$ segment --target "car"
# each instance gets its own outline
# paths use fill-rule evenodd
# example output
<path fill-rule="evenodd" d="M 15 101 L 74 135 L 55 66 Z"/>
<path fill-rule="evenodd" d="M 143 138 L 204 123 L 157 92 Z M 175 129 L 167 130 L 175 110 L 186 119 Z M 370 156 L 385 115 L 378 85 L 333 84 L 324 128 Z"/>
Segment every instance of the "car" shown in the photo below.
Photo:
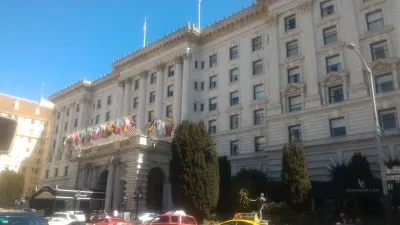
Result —
<path fill-rule="evenodd" d="M 107 217 L 100 218 L 88 224 L 91 225 L 134 225 L 131 222 L 127 221 L 124 220 L 120 218 L 110 217 L 107 216 Z"/>
<path fill-rule="evenodd" d="M 225 221 L 221 223 L 217 224 L 220 225 L 268 225 L 269 222 L 265 220 L 259 220 L 258 215 L 255 213 L 235 213 L 234 218 L 231 220 Z"/>
<path fill-rule="evenodd" d="M 37 213 L 31 212 L 27 212 L 11 210 L 12 211 L 6 210 L 0 210 L 0 225 L 23 225 L 28 224 L 43 225 L 47 225 L 46 221 L 36 214 Z"/>
<path fill-rule="evenodd" d="M 107 217 L 107 213 L 105 211 L 101 210 L 95 210 L 90 214 L 89 218 L 89 222 L 91 222 L 99 220 L 99 219 Z"/>
<path fill-rule="evenodd" d="M 79 224 L 78 221 L 77 217 L 69 213 L 61 212 L 57 212 L 53 214 L 48 222 L 49 225 L 72 225 Z"/>
<path fill-rule="evenodd" d="M 142 223 L 143 223 L 147 221 L 152 220 L 155 216 L 159 215 L 155 213 L 140 213 L 138 216 L 138 218 L 141 224 Z"/>
<path fill-rule="evenodd" d="M 73 215 L 77 217 L 77 221 L 84 222 L 86 221 L 86 216 L 84 212 L 82 211 L 67 211 L 66 213 L 72 214 Z"/>
<path fill-rule="evenodd" d="M 162 214 L 164 215 L 159 215 L 155 217 L 151 220 L 144 223 L 141 224 L 143 225 L 197 225 L 197 222 L 194 217 L 188 215 L 172 214 Z"/>

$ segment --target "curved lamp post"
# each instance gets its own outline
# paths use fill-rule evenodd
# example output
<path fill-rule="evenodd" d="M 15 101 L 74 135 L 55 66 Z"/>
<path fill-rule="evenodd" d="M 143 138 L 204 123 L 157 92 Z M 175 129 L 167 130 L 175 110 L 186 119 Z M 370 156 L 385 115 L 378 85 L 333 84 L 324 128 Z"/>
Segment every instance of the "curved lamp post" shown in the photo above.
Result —
<path fill-rule="evenodd" d="M 140 187 L 136 189 L 133 194 L 133 198 L 136 202 L 136 210 L 134 219 L 138 219 L 138 211 L 139 201 L 143 196 L 142 191 L 141 193 L 141 189 Z"/>
<path fill-rule="evenodd" d="M 376 139 L 377 149 L 379 157 L 380 170 L 381 174 L 382 185 L 384 197 L 385 202 L 384 203 L 385 207 L 386 219 L 387 224 L 391 224 L 390 211 L 388 192 L 388 187 L 385 170 L 386 172 L 386 166 L 384 162 L 383 153 L 381 142 L 381 138 L 383 135 L 383 131 L 379 124 L 378 113 L 376 103 L 376 99 L 375 84 L 373 76 L 372 71 L 360 53 L 356 48 L 354 44 L 350 43 L 345 46 L 350 50 L 351 50 L 355 51 L 358 56 L 361 60 L 365 67 L 369 75 L 371 86 L 372 97 L 374 112 L 376 127 L 375 133 L 376 135 Z"/>

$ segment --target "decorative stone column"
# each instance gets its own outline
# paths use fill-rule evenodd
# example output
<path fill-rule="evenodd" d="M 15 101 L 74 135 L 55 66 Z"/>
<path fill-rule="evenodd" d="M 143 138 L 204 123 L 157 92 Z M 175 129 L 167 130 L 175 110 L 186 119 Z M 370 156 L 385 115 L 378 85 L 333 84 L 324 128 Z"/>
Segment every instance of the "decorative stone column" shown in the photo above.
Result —
<path fill-rule="evenodd" d="M 130 79 L 125 80 L 125 86 L 124 101 L 123 110 L 123 114 L 119 116 L 125 116 L 129 114 L 131 102 L 131 98 L 132 78 L 128 78 Z"/>
<path fill-rule="evenodd" d="M 175 127 L 181 123 L 181 119 L 182 99 L 182 89 L 183 79 L 182 74 L 183 76 L 182 65 L 182 59 L 180 56 L 176 58 L 175 71 L 175 83 L 174 90 L 173 109 L 173 119 L 174 125 Z"/>
<path fill-rule="evenodd" d="M 121 169 L 119 164 L 116 164 L 115 167 L 115 173 L 113 187 L 113 199 L 112 203 L 113 207 L 112 210 L 118 209 L 118 206 L 120 198 L 120 171 Z"/>
<path fill-rule="evenodd" d="M 119 89 L 118 98 L 118 106 L 117 117 L 119 117 L 123 114 L 124 106 L 124 97 L 125 87 L 125 83 L 124 81 L 120 81 L 118 84 Z"/>
<path fill-rule="evenodd" d="M 162 111 L 163 107 L 163 103 L 164 85 L 164 69 L 165 65 L 163 64 L 161 64 L 157 66 L 157 70 L 158 69 L 156 76 L 157 76 L 156 85 L 156 90 L 155 109 L 155 117 L 158 119 L 162 119 L 163 117 Z"/>
<path fill-rule="evenodd" d="M 108 213 L 109 212 L 111 211 L 112 203 L 113 185 L 114 179 L 114 170 L 115 166 L 113 162 L 111 161 L 108 168 L 108 174 L 107 181 L 106 194 L 105 205 L 105 209 Z"/>
<path fill-rule="evenodd" d="M 140 80 L 139 97 L 138 116 L 137 115 L 138 120 L 137 123 L 139 128 L 143 130 L 144 127 L 146 123 L 145 118 L 145 111 L 147 92 L 146 94 L 147 88 L 147 81 L 148 73 L 147 71 L 143 71 L 140 75 Z"/>
<path fill-rule="evenodd" d="M 183 75 L 182 84 L 183 82 L 182 89 L 182 109 L 181 107 L 182 112 L 182 116 L 181 120 L 185 120 L 189 119 L 190 111 L 191 92 L 190 94 L 191 86 L 191 72 L 190 68 L 191 62 L 191 52 L 190 48 L 187 48 L 187 52 L 184 56 L 183 65 Z"/>

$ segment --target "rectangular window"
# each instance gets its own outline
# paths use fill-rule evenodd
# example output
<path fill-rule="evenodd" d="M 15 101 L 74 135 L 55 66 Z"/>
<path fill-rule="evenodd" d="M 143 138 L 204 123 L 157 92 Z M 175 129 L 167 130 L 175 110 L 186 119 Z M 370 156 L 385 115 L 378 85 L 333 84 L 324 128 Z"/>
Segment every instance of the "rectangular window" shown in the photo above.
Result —
<path fill-rule="evenodd" d="M 198 66 L 198 61 L 195 61 L 195 67 L 197 70 Z"/>
<path fill-rule="evenodd" d="M 209 89 L 213 89 L 217 87 L 217 77 L 215 74 L 213 77 L 212 75 L 209 79 Z"/>
<path fill-rule="evenodd" d="M 239 141 L 237 140 L 233 141 L 231 141 L 230 144 L 230 149 L 231 155 L 238 155 L 239 153 Z"/>
<path fill-rule="evenodd" d="M 136 79 L 138 80 L 135 80 L 135 90 L 138 90 L 140 87 L 140 79 Z"/>
<path fill-rule="evenodd" d="M 152 73 L 150 77 L 150 84 L 152 84 L 156 83 L 156 77 L 157 79 L 156 73 Z"/>
<path fill-rule="evenodd" d="M 57 177 L 58 175 L 58 168 L 55 168 L 54 175 L 54 177 Z"/>
<path fill-rule="evenodd" d="M 370 13 L 369 13 L 366 15 L 367 25 L 368 30 L 373 30 L 378 29 L 384 27 L 384 22 L 382 10 L 377 10 L 377 11 Z"/>
<path fill-rule="evenodd" d="M 235 115 L 231 115 L 230 118 L 230 128 L 231 130 L 236 129 L 240 128 L 239 127 L 239 115 L 237 114 Z"/>
<path fill-rule="evenodd" d="M 112 103 L 112 95 L 109 95 L 107 98 L 107 105 L 111 105 Z"/>
<path fill-rule="evenodd" d="M 290 112 L 294 112 L 301 111 L 302 109 L 302 99 L 300 95 L 299 96 L 289 97 L 289 110 Z"/>
<path fill-rule="evenodd" d="M 258 61 L 254 61 L 253 64 L 253 75 L 262 74 L 263 70 L 263 67 L 262 60 L 256 60 Z"/>
<path fill-rule="evenodd" d="M 57 112 L 57 119 L 60 119 L 60 112 Z"/>
<path fill-rule="evenodd" d="M 135 114 L 133 117 L 132 115 L 132 119 L 135 123 L 137 120 L 137 116 Z"/>
<path fill-rule="evenodd" d="M 135 97 L 134 100 L 133 104 L 133 108 L 138 108 L 139 102 L 139 97 Z"/>
<path fill-rule="evenodd" d="M 209 123 L 209 133 L 211 134 L 216 133 L 216 120 L 210 120 Z"/>
<path fill-rule="evenodd" d="M 91 125 L 95 124 L 94 123 L 93 117 L 91 120 Z"/>
<path fill-rule="evenodd" d="M 233 46 L 235 47 L 231 47 L 230 50 L 230 60 L 232 60 L 238 58 L 239 54 L 238 56 L 239 52 L 238 54 L 238 46 Z"/>
<path fill-rule="evenodd" d="M 210 60 L 209 67 L 211 68 L 217 66 L 217 54 L 216 54 L 209 56 L 209 62 Z"/>
<path fill-rule="evenodd" d="M 92 108 L 95 109 L 95 104 L 94 102 Z"/>
<path fill-rule="evenodd" d="M 150 111 L 148 111 L 148 121 L 150 124 L 153 120 L 155 116 L 154 111 L 152 110 Z"/>
<path fill-rule="evenodd" d="M 203 60 L 201 63 L 201 69 L 204 69 L 205 65 L 205 62 Z"/>
<path fill-rule="evenodd" d="M 393 79 L 392 74 L 387 74 L 385 75 L 376 76 L 375 78 L 376 88 L 376 92 L 378 93 L 382 93 L 392 91 L 393 89 Z"/>
<path fill-rule="evenodd" d="M 193 105 L 193 109 L 196 113 L 197 109 L 197 103 L 194 103 Z"/>
<path fill-rule="evenodd" d="M 68 122 L 65 122 L 64 129 L 64 131 L 66 131 L 68 127 Z"/>
<path fill-rule="evenodd" d="M 379 114 L 380 125 L 384 130 L 389 129 L 394 129 L 398 127 L 398 124 L 397 113 L 396 109 L 392 109 L 388 110 L 380 111 Z"/>
<path fill-rule="evenodd" d="M 49 170 L 48 168 L 45 172 L 45 179 L 49 178 Z"/>
<path fill-rule="evenodd" d="M 173 65 L 171 66 L 169 66 L 168 69 L 168 77 L 170 77 L 174 76 L 175 68 L 175 66 Z"/>
<path fill-rule="evenodd" d="M 172 109 L 173 111 L 173 106 L 172 105 L 168 105 L 166 108 L 166 117 L 168 118 L 172 118 L 173 117 L 173 113 Z"/>
<path fill-rule="evenodd" d="M 256 125 L 263 124 L 264 122 L 264 109 L 257 109 L 259 110 L 255 110 L 254 113 L 254 125 Z"/>
<path fill-rule="evenodd" d="M 200 111 L 204 111 L 204 103 L 201 103 L 200 106 Z"/>
<path fill-rule="evenodd" d="M 298 141 L 302 141 L 301 125 L 296 125 L 294 126 L 290 126 L 289 129 L 289 142 Z"/>
<path fill-rule="evenodd" d="M 344 101 L 343 86 L 341 85 L 333 87 L 331 87 L 329 89 L 329 103 L 332 104 Z"/>
<path fill-rule="evenodd" d="M 198 88 L 198 82 L 196 80 L 194 83 L 194 89 L 197 90 Z"/>
<path fill-rule="evenodd" d="M 78 102 L 76 105 L 76 112 L 79 112 L 80 110 L 80 104 Z"/>
<path fill-rule="evenodd" d="M 215 96 L 214 98 L 210 98 L 209 101 L 209 111 L 213 111 L 217 109 L 217 99 Z"/>
<path fill-rule="evenodd" d="M 101 107 L 101 100 L 98 100 L 97 105 L 97 109 L 100 109 Z"/>
<path fill-rule="evenodd" d="M 97 115 L 96 118 L 95 123 L 98 124 L 99 124 L 100 116 L 101 115 Z"/>
<path fill-rule="evenodd" d="M 68 171 L 69 167 L 67 166 L 65 166 L 64 169 L 64 176 L 67 176 L 68 175 Z"/>
<path fill-rule="evenodd" d="M 154 103 L 155 101 L 155 91 L 153 91 L 149 93 L 149 103 Z"/>
<path fill-rule="evenodd" d="M 69 116 L 70 112 L 70 110 L 71 109 L 67 108 L 67 111 L 66 115 Z"/>
<path fill-rule="evenodd" d="M 287 57 L 290 57 L 298 55 L 298 41 L 296 40 L 294 41 L 293 41 L 286 43 Z"/>
<path fill-rule="evenodd" d="M 237 68 L 233 69 L 231 69 L 230 72 L 230 81 L 231 83 L 237 81 L 238 79 L 239 73 L 239 69 Z"/>
<path fill-rule="evenodd" d="M 388 44 L 386 40 L 371 44 L 371 48 L 372 60 L 375 61 L 379 59 L 385 59 L 389 58 L 389 55 Z"/>
<path fill-rule="evenodd" d="M 340 72 L 341 68 L 341 60 L 339 55 L 334 55 L 336 56 L 327 57 L 326 59 L 327 69 L 327 73 L 336 72 Z"/>
<path fill-rule="evenodd" d="M 109 111 L 107 112 L 106 113 L 106 121 L 110 121 L 111 119 L 111 112 Z"/>
<path fill-rule="evenodd" d="M 330 15 L 334 13 L 334 4 L 332 0 L 327 0 L 329 1 L 322 2 L 320 6 L 321 8 L 321 17 L 324 17 Z"/>
<path fill-rule="evenodd" d="M 75 119 L 74 123 L 74 127 L 75 129 L 78 125 L 78 119 Z"/>
<path fill-rule="evenodd" d="M 262 48 L 262 40 L 261 36 L 259 36 L 257 37 L 252 39 L 252 50 L 253 52 L 258 50 Z"/>
<path fill-rule="evenodd" d="M 331 43 L 337 42 L 338 40 L 337 30 L 336 26 L 332 26 L 332 27 L 327 28 L 323 30 L 324 42 L 325 45 L 327 45 Z"/>
<path fill-rule="evenodd" d="M 347 135 L 346 134 L 345 119 L 343 118 L 340 118 L 336 119 L 332 119 L 330 120 L 331 134 L 332 137 L 343 136 Z"/>
<path fill-rule="evenodd" d="M 263 86 L 264 85 L 261 84 L 253 86 L 253 98 L 254 100 L 258 100 L 263 99 L 264 95 L 263 97 Z"/>
<path fill-rule="evenodd" d="M 265 137 L 263 136 L 258 136 L 260 137 L 255 137 L 254 141 L 255 145 L 255 152 L 263 151 L 263 147 L 265 143 Z"/>
<path fill-rule="evenodd" d="M 288 84 L 291 84 L 300 82 L 300 69 L 301 68 L 298 67 L 294 68 L 288 69 Z"/>
<path fill-rule="evenodd" d="M 55 129 L 55 134 L 58 134 L 58 124 Z"/>
<path fill-rule="evenodd" d="M 174 85 L 169 85 L 167 88 L 167 97 L 172 97 L 174 93 Z"/>
<path fill-rule="evenodd" d="M 230 95 L 230 104 L 231 106 L 239 104 L 239 92 L 237 91 L 233 92 L 231 92 Z"/>
<path fill-rule="evenodd" d="M 296 28 L 296 15 L 291 15 L 293 16 L 286 17 L 285 20 L 285 31 L 288 31 Z"/>
<path fill-rule="evenodd" d="M 200 87 L 202 91 L 203 89 L 204 91 L 204 81 L 203 83 L 202 81 L 200 86 L 202 87 Z"/>

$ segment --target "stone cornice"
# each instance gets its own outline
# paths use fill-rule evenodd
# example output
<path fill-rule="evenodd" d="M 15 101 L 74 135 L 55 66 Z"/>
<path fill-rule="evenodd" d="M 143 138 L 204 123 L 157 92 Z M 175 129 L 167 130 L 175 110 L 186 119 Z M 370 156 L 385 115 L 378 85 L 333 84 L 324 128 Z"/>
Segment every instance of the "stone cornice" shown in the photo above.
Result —
<path fill-rule="evenodd" d="M 85 88 L 90 88 L 92 81 L 86 80 L 87 79 L 83 79 L 70 85 L 62 89 L 57 92 L 50 95 L 49 98 L 50 101 L 55 102 L 58 98 L 63 96 L 68 93 L 78 88 L 84 87 Z"/>

